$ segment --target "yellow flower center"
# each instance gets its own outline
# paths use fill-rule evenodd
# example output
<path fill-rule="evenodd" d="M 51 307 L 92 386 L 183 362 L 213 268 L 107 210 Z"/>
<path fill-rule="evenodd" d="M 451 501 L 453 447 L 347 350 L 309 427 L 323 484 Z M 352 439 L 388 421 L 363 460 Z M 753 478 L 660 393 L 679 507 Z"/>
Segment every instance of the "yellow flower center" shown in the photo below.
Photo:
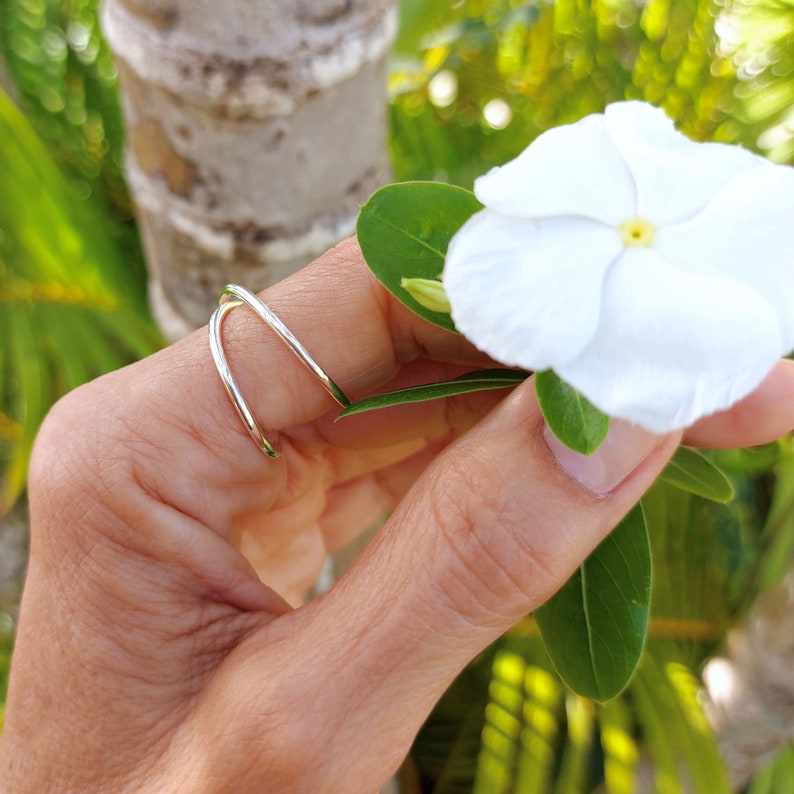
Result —
<path fill-rule="evenodd" d="M 639 217 L 635 217 L 622 223 L 619 229 L 622 241 L 626 247 L 650 247 L 654 241 L 656 230 L 654 226 L 648 221 Z"/>

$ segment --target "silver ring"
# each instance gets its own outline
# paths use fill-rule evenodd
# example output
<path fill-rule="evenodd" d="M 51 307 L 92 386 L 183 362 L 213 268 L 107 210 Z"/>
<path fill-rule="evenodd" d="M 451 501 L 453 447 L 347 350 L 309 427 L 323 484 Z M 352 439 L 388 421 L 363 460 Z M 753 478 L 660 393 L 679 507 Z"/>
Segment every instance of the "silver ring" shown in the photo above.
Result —
<path fill-rule="evenodd" d="M 248 406 L 232 374 L 223 348 L 222 337 L 222 324 L 225 317 L 232 309 L 243 304 L 247 305 L 272 329 L 320 382 L 325 389 L 340 406 L 345 407 L 350 406 L 350 401 L 344 393 L 323 370 L 312 356 L 266 304 L 253 293 L 241 286 L 230 283 L 220 292 L 218 308 L 212 314 L 209 324 L 209 340 L 212 356 L 218 372 L 236 410 L 257 447 L 272 459 L 279 455 L 275 445 L 270 442 Z"/>

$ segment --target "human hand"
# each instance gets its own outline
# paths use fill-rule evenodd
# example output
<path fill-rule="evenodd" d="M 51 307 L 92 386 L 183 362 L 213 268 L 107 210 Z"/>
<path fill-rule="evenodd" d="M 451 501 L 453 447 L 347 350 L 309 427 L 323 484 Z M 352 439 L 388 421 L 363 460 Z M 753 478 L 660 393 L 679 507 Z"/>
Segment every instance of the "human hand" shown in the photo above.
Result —
<path fill-rule="evenodd" d="M 159 354 L 72 392 L 55 408 L 42 429 L 31 468 L 32 545 L 0 755 L 0 783 L 6 791 L 264 792 L 375 792 L 396 768 L 437 698 L 471 658 L 553 593 L 649 486 L 681 439 L 678 434 L 658 439 L 619 422 L 592 458 L 570 455 L 545 433 L 530 380 L 509 395 L 479 394 L 392 409 L 334 422 L 335 405 L 282 343 L 245 308 L 230 313 L 224 335 L 232 369 L 261 424 L 279 431 L 282 455 L 270 461 L 252 444 L 222 388 L 202 330 Z M 357 397 L 381 388 L 443 379 L 488 362 L 461 338 L 426 324 L 395 302 L 370 276 L 352 240 L 266 293 L 266 301 L 349 395 Z M 726 413 L 702 421 L 687 434 L 687 441 L 711 447 L 758 444 L 794 428 L 794 366 L 783 361 L 755 394 Z M 320 570 L 324 556 L 393 510 L 390 520 L 343 580 L 320 598 L 294 609 Z"/>

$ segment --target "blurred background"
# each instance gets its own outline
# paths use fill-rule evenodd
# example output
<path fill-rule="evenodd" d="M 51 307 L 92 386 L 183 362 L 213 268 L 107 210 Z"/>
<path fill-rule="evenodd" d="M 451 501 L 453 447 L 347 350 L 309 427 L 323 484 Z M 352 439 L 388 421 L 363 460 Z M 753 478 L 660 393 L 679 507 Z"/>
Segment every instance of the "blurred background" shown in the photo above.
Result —
<path fill-rule="evenodd" d="M 645 792 L 783 794 L 794 791 L 794 585 L 789 571 L 794 547 L 794 455 L 790 438 L 762 448 L 712 454 L 731 476 L 738 495 L 729 505 L 717 505 L 658 484 L 648 496 L 648 514 L 655 564 L 654 604 L 648 646 L 637 676 L 622 697 L 601 706 L 571 694 L 553 672 L 530 616 L 471 665 L 447 693 L 419 735 L 404 775 L 404 791 L 554 794 Z M 25 471 L 35 432 L 48 408 L 60 395 L 90 378 L 146 355 L 179 333 L 168 317 L 183 304 L 178 296 L 152 316 L 148 296 L 168 294 L 167 268 L 179 245 L 164 254 L 151 219 L 139 225 L 125 174 L 123 106 L 132 130 L 140 130 L 135 81 L 142 79 L 115 21 L 114 56 L 100 29 L 98 0 L 0 0 L 0 692 L 4 691 L 25 556 Z M 739 144 L 784 164 L 794 161 L 794 3 L 787 0 L 599 0 L 457 0 L 402 0 L 396 33 L 380 101 L 386 139 L 377 142 L 394 180 L 429 179 L 469 187 L 476 176 L 516 155 L 539 133 L 627 97 L 659 104 L 692 138 Z M 176 179 L 146 145 L 127 154 L 128 174 L 159 178 L 183 223 L 206 223 L 214 235 L 227 231 L 207 195 L 188 207 L 185 171 Z M 310 259 L 303 241 L 308 222 L 280 220 L 255 232 L 236 219 L 234 247 L 260 264 L 276 255 L 271 242 L 279 229 L 293 247 L 279 263 Z M 180 280 L 207 286 L 197 302 L 214 299 L 214 271 L 225 268 L 196 243 L 196 255 L 181 263 Z M 223 124 L 242 122 L 249 140 L 256 120 L 272 125 L 273 110 L 226 111 Z M 348 220 L 312 209 L 329 238 L 349 233 Z M 386 170 L 369 164 L 353 205 L 386 179 Z M 356 2 L 319 2 L 326 26 L 331 5 L 339 19 L 356 11 Z M 234 171 L 233 150 L 214 168 Z M 162 205 L 135 198 L 150 217 Z M 195 325 L 188 308 L 178 322 Z M 119 84 L 119 72 L 136 73 Z"/>

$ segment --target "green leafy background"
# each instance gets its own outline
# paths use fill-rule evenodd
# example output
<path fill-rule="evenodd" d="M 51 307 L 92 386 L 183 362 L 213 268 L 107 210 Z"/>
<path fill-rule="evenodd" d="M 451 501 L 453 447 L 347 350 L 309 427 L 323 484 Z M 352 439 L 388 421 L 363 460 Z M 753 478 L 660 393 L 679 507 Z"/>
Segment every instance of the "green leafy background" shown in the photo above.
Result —
<path fill-rule="evenodd" d="M 602 705 L 572 694 L 556 674 L 531 616 L 471 664 L 448 692 L 418 736 L 411 756 L 424 792 L 536 792 L 634 792 L 637 779 L 651 770 L 653 792 L 729 791 L 697 694 L 700 667 L 761 593 L 773 586 L 790 566 L 794 544 L 794 454 L 788 440 L 756 450 L 706 454 L 729 473 L 736 497 L 722 505 L 660 481 L 644 500 L 655 575 L 648 640 L 635 678 L 621 696 Z M 642 98 L 664 107 L 691 137 L 739 143 L 781 162 L 794 162 L 794 5 L 788 0 L 719 3 L 702 0 L 625 1 L 403 0 L 403 20 L 390 78 L 391 149 L 396 178 L 441 181 L 468 188 L 476 176 L 516 155 L 537 133 L 625 98 Z M 87 378 L 149 352 L 161 344 L 144 306 L 145 281 L 140 248 L 122 175 L 122 136 L 114 66 L 96 23 L 96 0 L 0 0 L 0 80 L 14 98 L 0 97 L 0 485 L 4 511 L 23 491 L 25 462 L 35 430 L 49 405 L 62 393 Z M 794 777 L 794 752 L 786 750 L 750 783 L 749 794 L 786 794 Z M 6 668 L 12 631 L 2 631 L 0 673 Z"/>

